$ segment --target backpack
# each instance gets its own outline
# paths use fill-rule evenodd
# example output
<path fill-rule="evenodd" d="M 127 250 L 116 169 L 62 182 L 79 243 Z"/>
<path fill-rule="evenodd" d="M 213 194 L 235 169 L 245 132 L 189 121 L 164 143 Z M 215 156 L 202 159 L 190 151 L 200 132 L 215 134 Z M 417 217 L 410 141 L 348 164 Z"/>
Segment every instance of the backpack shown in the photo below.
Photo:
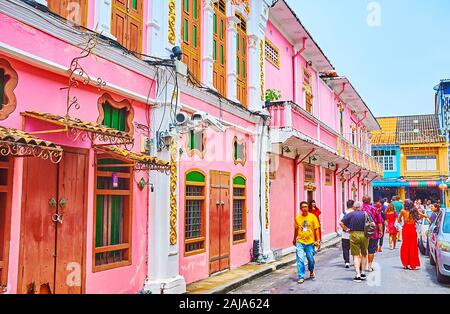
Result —
<path fill-rule="evenodd" d="M 364 230 L 365 236 L 369 238 L 375 233 L 376 225 L 371 216 L 371 215 L 366 212 L 365 213 L 365 221 Z"/>

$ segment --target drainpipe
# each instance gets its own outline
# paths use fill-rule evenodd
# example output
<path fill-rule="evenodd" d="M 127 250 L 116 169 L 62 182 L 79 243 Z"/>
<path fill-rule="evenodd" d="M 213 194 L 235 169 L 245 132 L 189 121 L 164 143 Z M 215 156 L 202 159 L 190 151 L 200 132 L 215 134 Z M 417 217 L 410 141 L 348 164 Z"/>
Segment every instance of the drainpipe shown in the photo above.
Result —
<path fill-rule="evenodd" d="M 334 195 L 335 213 L 335 231 L 337 234 L 338 230 L 338 225 L 337 221 L 338 215 L 338 207 L 339 205 L 337 203 L 337 186 L 338 178 L 337 176 L 338 166 L 337 166 L 334 172 Z M 342 196 L 342 193 L 341 194 Z"/>
<path fill-rule="evenodd" d="M 298 104 L 297 99 L 297 95 L 296 90 L 298 82 L 298 73 L 296 63 L 297 58 L 302 52 L 306 50 L 306 42 L 308 38 L 306 37 L 305 36 L 302 40 L 303 47 L 296 53 L 293 55 L 292 59 L 293 77 L 294 75 L 293 84 L 293 102 L 297 104 Z"/>

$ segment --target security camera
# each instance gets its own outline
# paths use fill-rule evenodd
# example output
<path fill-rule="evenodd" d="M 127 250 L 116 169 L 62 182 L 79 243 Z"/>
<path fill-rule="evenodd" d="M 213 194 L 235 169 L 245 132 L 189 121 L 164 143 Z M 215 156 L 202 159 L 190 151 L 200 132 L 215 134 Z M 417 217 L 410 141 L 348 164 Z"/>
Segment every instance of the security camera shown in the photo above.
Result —
<path fill-rule="evenodd" d="M 171 53 L 170 57 L 172 60 L 177 59 L 179 61 L 181 61 L 183 53 L 180 47 L 178 46 L 174 46 L 172 49 L 172 55 Z"/>
<path fill-rule="evenodd" d="M 206 119 L 207 115 L 206 113 L 201 111 L 198 111 L 193 113 L 191 119 L 192 117 L 192 121 L 201 121 Z"/>
<path fill-rule="evenodd" d="M 219 121 L 215 118 L 208 115 L 207 115 L 205 120 L 215 131 L 220 132 L 224 132 L 226 131 L 226 127 Z"/>
<path fill-rule="evenodd" d="M 191 119 L 187 114 L 183 112 L 180 112 L 176 114 L 175 121 L 177 126 L 183 126 L 189 123 Z"/>

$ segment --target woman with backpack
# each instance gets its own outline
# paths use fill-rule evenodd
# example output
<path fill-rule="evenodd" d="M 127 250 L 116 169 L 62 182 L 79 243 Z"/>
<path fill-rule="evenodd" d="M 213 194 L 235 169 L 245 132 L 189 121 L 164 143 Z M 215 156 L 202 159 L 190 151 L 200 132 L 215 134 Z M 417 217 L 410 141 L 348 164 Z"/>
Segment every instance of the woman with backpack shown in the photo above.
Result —
<path fill-rule="evenodd" d="M 370 235 L 369 239 L 368 254 L 368 271 L 371 272 L 373 271 L 373 263 L 376 251 L 377 251 L 379 240 L 383 233 L 384 224 L 383 219 L 379 211 L 375 207 L 371 205 L 371 196 L 363 196 L 363 205 L 362 209 L 368 214 L 375 225 L 374 232 Z"/>
<path fill-rule="evenodd" d="M 400 222 L 403 217 L 404 225 L 402 231 L 403 242 L 402 243 L 400 255 L 402 264 L 404 269 L 417 270 L 420 266 L 419 250 L 418 250 L 416 225 L 418 221 L 422 218 L 427 218 L 428 220 L 428 215 L 422 214 L 411 200 L 407 199 L 405 202 L 404 207 L 401 211 L 397 221 Z"/>

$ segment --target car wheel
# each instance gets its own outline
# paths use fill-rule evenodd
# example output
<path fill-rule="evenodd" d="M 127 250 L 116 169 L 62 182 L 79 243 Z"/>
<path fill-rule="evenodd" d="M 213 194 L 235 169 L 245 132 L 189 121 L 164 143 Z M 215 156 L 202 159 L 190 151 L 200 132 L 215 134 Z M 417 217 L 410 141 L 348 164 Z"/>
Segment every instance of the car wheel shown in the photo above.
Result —
<path fill-rule="evenodd" d="M 426 248 L 424 247 L 422 239 L 420 238 L 418 243 L 419 251 L 420 251 L 422 255 L 426 255 Z"/>
<path fill-rule="evenodd" d="M 434 255 L 430 253 L 430 263 L 432 266 L 436 266 L 436 262 L 433 256 Z"/>
<path fill-rule="evenodd" d="M 439 267 L 437 264 L 436 269 L 436 276 L 437 280 L 439 283 L 446 284 L 450 283 L 450 277 L 445 276 L 440 273 Z"/>

